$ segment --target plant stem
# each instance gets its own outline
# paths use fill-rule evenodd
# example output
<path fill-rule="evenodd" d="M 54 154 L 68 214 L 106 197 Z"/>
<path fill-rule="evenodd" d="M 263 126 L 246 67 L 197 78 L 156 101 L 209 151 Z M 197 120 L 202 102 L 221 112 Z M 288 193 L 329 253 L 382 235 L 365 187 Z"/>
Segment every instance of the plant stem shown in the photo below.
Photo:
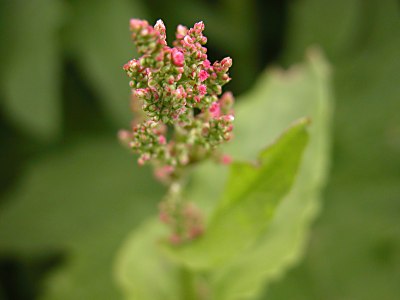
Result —
<path fill-rule="evenodd" d="M 184 267 L 181 267 L 180 273 L 181 289 L 181 299 L 184 300 L 200 300 L 196 292 L 196 290 L 194 274 L 190 271 Z"/>

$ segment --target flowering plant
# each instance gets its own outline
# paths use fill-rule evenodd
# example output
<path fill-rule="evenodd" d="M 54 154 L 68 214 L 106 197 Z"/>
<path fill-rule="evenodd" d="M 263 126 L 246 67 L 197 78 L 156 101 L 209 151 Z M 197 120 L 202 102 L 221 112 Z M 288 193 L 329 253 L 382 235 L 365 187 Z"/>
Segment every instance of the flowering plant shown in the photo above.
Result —
<path fill-rule="evenodd" d="M 240 140 L 242 144 L 229 143 L 229 155 L 223 154 L 219 146 L 232 139 L 234 115 L 232 107 L 234 100 L 231 92 L 222 93 L 222 86 L 231 80 L 227 73 L 233 62 L 229 57 L 211 64 L 204 46 L 207 40 L 203 35 L 204 25 L 201 21 L 189 29 L 179 25 L 172 48 L 167 45 L 165 25 L 159 20 L 153 28 L 147 21 L 133 19 L 130 24 L 132 36 L 142 57 L 128 61 L 124 68 L 131 80 L 133 110 L 136 115 L 130 130 L 122 130 L 119 134 L 121 140 L 139 155 L 139 165 L 152 164 L 156 178 L 167 186 L 167 192 L 160 206 L 159 219 L 169 226 L 169 239 L 162 238 L 166 231 L 159 220 L 151 218 L 127 238 L 117 257 L 116 270 L 117 280 L 127 299 L 158 300 L 213 300 L 254 299 L 262 289 L 265 283 L 289 264 L 288 257 L 293 261 L 300 251 L 302 238 L 296 239 L 294 247 L 286 247 L 298 234 L 297 223 L 302 228 L 308 226 L 300 213 L 314 206 L 324 178 L 319 173 L 320 167 L 326 164 L 325 151 L 327 142 L 324 137 L 329 113 L 329 105 L 326 98 L 321 96 L 319 87 L 325 88 L 325 81 L 321 80 L 299 103 L 295 97 L 287 96 L 285 85 L 300 91 L 316 78 L 325 78 L 324 63 L 318 58 L 312 58 L 301 70 L 302 78 L 295 77 L 282 85 L 283 72 L 276 72 L 265 88 L 283 100 L 277 107 L 275 99 L 262 102 L 265 94 L 259 99 L 252 94 L 245 106 L 236 107 L 235 127 L 247 130 L 236 130 L 235 141 Z M 229 175 L 207 164 L 199 164 L 210 158 L 229 165 Z M 241 162 L 231 157 L 245 157 L 250 159 L 265 141 L 270 141 L 270 146 L 261 151 L 256 162 Z M 309 115 L 314 117 L 311 137 L 309 145 Z M 269 128 L 259 127 L 253 119 L 270 124 Z M 190 173 L 195 173 L 191 185 L 186 185 Z M 196 200 L 196 204 L 189 202 L 188 198 Z M 291 122 L 291 126 L 278 135 Z M 213 201 L 218 196 L 220 201 Z"/>
<path fill-rule="evenodd" d="M 204 26 L 203 22 L 196 23 L 193 28 L 189 29 L 181 25 L 177 28 L 175 40 L 171 49 L 166 43 L 166 28 L 160 19 L 154 27 L 144 20 L 132 19 L 129 26 L 138 51 L 142 56 L 138 59 L 132 59 L 123 66 L 131 80 L 133 106 L 137 115 L 133 122 L 131 131 L 122 130 L 119 137 L 139 155 L 138 163 L 142 165 L 149 162 L 155 167 L 156 177 L 169 186 L 169 192 L 160 206 L 160 218 L 172 227 L 171 242 L 176 243 L 197 237 L 203 231 L 200 213 L 193 204 L 184 202 L 180 194 L 182 182 L 190 166 L 211 157 L 224 163 L 229 163 L 229 157 L 218 152 L 219 145 L 231 139 L 234 119 L 232 107 L 234 100 L 230 91 L 217 98 L 222 92 L 222 86 L 231 80 L 227 73 L 232 64 L 232 59 L 228 57 L 211 64 L 207 56 L 207 50 L 204 46 L 208 40 L 203 34 Z"/>

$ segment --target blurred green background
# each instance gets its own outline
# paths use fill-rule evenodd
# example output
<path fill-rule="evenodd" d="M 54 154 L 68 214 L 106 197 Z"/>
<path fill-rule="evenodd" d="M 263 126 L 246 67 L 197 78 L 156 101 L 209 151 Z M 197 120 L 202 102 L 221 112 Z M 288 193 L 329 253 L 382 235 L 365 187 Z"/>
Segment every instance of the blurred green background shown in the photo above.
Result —
<path fill-rule="evenodd" d="M 0 299 L 40 299 L 46 293 L 48 299 L 118 299 L 118 293 L 112 280 L 112 263 L 115 251 L 130 230 L 148 215 L 152 214 L 163 191 L 153 180 L 149 169 L 140 169 L 136 166 L 135 158 L 119 145 L 116 138 L 117 129 L 128 126 L 130 119 L 128 81 L 121 67 L 128 60 L 136 55 L 129 36 L 128 23 L 131 17 L 144 18 L 153 23 L 160 18 L 164 20 L 170 41 L 177 24 L 191 25 L 198 20 L 205 21 L 210 59 L 214 61 L 228 55 L 235 59 L 231 74 L 235 81 L 227 86 L 238 96 L 249 90 L 262 70 L 271 65 L 289 66 L 302 60 L 306 47 L 319 44 L 332 66 L 335 98 L 334 136 L 331 176 L 325 195 L 323 210 L 314 224 L 311 239 L 303 261 L 270 286 L 261 299 L 400 299 L 400 4 L 393 0 L 277 0 L 273 1 L 249 0 L 190 1 L 132 0 L 79 1 L 75 0 L 1 0 L 0 5 L 0 272 Z M 50 292 L 55 286 L 72 291 L 67 295 Z"/>

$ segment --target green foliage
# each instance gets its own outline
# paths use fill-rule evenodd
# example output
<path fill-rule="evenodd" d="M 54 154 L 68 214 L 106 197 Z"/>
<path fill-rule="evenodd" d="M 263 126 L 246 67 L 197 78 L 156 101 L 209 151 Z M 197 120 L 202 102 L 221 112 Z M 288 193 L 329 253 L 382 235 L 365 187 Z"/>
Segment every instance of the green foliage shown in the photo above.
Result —
<path fill-rule="evenodd" d="M 383 1 L 338 1 L 332 2 L 312 0 L 298 2 L 291 11 L 288 52 L 286 56 L 289 63 L 296 60 L 309 43 L 320 43 L 335 67 L 335 78 L 334 85 L 336 98 L 334 164 L 331 180 L 326 191 L 326 205 L 313 233 L 313 239 L 304 261 L 268 291 L 263 299 L 273 300 L 277 299 L 325 299 L 386 300 L 397 299 L 400 294 L 400 241 L 399 212 L 400 179 L 398 170 L 400 165 L 399 120 L 400 103 L 399 94 L 400 62 L 399 58 L 400 34 L 399 3 L 393 0 Z M 322 20 L 338 20 L 324 24 Z"/>
<path fill-rule="evenodd" d="M 72 17 L 69 21 L 69 25 L 65 32 L 67 48 L 73 57 L 77 59 L 85 75 L 90 81 L 90 85 L 98 96 L 101 102 L 102 108 L 117 126 L 123 127 L 130 122 L 132 116 L 130 111 L 127 107 L 127 99 L 129 99 L 129 88 L 127 88 L 127 79 L 123 75 L 122 66 L 136 54 L 128 31 L 129 19 L 135 17 L 145 17 L 144 9 L 140 3 L 126 0 L 109 1 L 91 1 L 74 1 L 70 8 Z"/>
<path fill-rule="evenodd" d="M 218 268 L 230 261 L 254 244 L 266 230 L 274 215 L 277 206 L 290 189 L 296 175 L 303 151 L 307 141 L 307 136 L 305 128 L 307 122 L 303 120 L 290 129 L 274 144 L 262 152 L 256 165 L 249 163 L 237 162 L 232 165 L 228 181 L 220 202 L 208 225 L 204 236 L 191 243 L 170 249 L 174 256 L 191 269 L 210 270 Z"/>
<path fill-rule="evenodd" d="M 266 232 L 266 228 L 272 219 L 277 206 L 284 195 L 289 191 L 299 165 L 303 151 L 307 142 L 306 121 L 302 120 L 293 126 L 275 143 L 261 153 L 257 166 L 243 163 L 234 163 L 231 168 L 231 175 L 223 195 L 223 199 L 216 210 L 204 236 L 197 241 L 175 248 L 168 249 L 169 255 L 173 255 L 176 261 L 180 261 L 189 266 L 188 273 L 199 268 L 207 270 L 208 277 L 213 276 L 219 268 L 224 267 L 227 263 L 241 259 L 240 255 L 249 248 Z M 180 265 L 169 262 L 163 253 L 162 246 L 156 243 L 165 232 L 161 223 L 156 220 L 151 220 L 138 230 L 128 239 L 119 256 L 116 270 L 118 279 L 125 292 L 127 299 L 188 299 L 180 290 Z M 214 293 L 218 286 L 207 286 L 208 293 Z M 246 167 L 246 174 L 237 174 L 237 170 Z M 202 298 L 193 295 L 193 299 Z"/>
<path fill-rule="evenodd" d="M 56 36 L 63 22 L 62 6 L 60 1 L 42 0 L 34 0 L 32 1 L 8 1 L 0 4 L 0 38 L 2 42 L 0 53 L 1 68 L 0 73 L 0 86 L 4 91 L 3 109 L 7 112 L 9 117 L 14 123 L 29 132 L 42 139 L 48 139 L 53 138 L 59 133 L 61 117 L 61 96 L 60 89 L 61 85 L 60 70 L 61 66 L 60 51 Z M 40 14 L 35 13 L 40 10 Z"/>
<path fill-rule="evenodd" d="M 258 182 L 254 169 L 246 164 L 234 164 L 227 190 L 223 188 L 227 173 L 221 168 L 205 164 L 195 175 L 186 196 L 202 205 L 205 211 L 215 211 L 215 216 L 228 220 L 224 231 L 229 238 L 232 233 L 238 232 L 238 242 L 242 240 L 244 234 L 236 224 L 247 225 L 245 213 L 258 215 L 264 217 L 264 222 L 254 222 L 249 234 L 247 247 L 243 247 L 233 239 L 224 239 L 218 229 L 221 223 L 216 222 L 212 216 L 209 222 L 210 230 L 215 230 L 214 234 L 192 245 L 185 246 L 172 256 L 175 262 L 183 260 L 190 267 L 208 267 L 207 272 L 192 279 L 192 284 L 201 290 L 205 280 L 210 286 L 214 297 L 221 300 L 254 298 L 268 279 L 274 278 L 300 257 L 309 225 L 318 207 L 318 198 L 326 176 L 330 106 L 329 77 L 325 63 L 316 51 L 310 55 L 309 62 L 286 72 L 279 70 L 268 72 L 256 86 L 254 91 L 243 97 L 237 108 L 237 139 L 228 150 L 236 157 L 250 159 L 263 143 L 273 142 L 280 131 L 292 120 L 304 115 L 311 116 L 310 140 L 296 180 L 290 192 L 278 207 L 271 224 L 266 230 L 262 230 L 269 220 L 259 201 L 257 193 L 239 198 L 236 192 Z M 154 247 L 157 237 L 152 234 L 159 232 L 154 224 L 141 227 L 127 240 L 120 253 L 117 264 L 117 278 L 128 299 L 134 299 L 139 295 L 161 295 L 167 299 L 179 290 L 172 286 L 167 290 L 155 287 L 152 283 L 145 286 L 141 280 L 147 267 L 136 261 L 151 262 L 151 268 L 159 276 L 159 281 L 165 283 L 164 272 L 178 274 L 176 280 L 180 279 L 179 270 L 170 271 L 171 263 L 166 259 L 163 247 L 157 252 L 145 250 Z M 266 181 L 260 187 L 263 200 L 267 198 L 269 193 L 262 189 L 274 181 Z M 240 220 L 229 220 L 230 216 L 222 212 L 233 210 L 235 216 L 241 216 Z M 254 245 L 249 241 L 261 232 L 262 237 Z M 263 179 L 271 177 L 275 180 L 273 173 L 270 169 Z M 215 201 L 219 196 L 222 200 L 217 209 Z M 217 267 L 212 265 L 217 259 L 222 259 Z M 240 256 L 233 257 L 236 251 L 243 251 Z M 222 257 L 230 250 L 232 257 Z M 239 177 L 235 176 L 240 168 L 241 172 Z M 262 175 L 262 167 L 256 173 Z M 271 203 L 265 202 L 265 208 Z M 260 208 L 256 213 L 253 208 Z M 167 256 L 171 258 L 170 250 Z"/>
<path fill-rule="evenodd" d="M 127 31 L 129 19 L 134 16 L 144 17 L 144 10 L 139 3 L 125 0 L 109 1 L 73 1 L 68 4 L 60 1 L 34 0 L 32 1 L 15 1 L 0 4 L 1 27 L 0 38 L 6 44 L 0 51 L 0 61 L 2 65 L 0 72 L 0 86 L 4 91 L 4 100 L 2 104 L 9 118 L 22 130 L 42 140 L 52 140 L 59 136 L 63 125 L 62 114 L 62 81 L 63 55 L 78 62 L 81 70 L 85 75 L 94 91 L 101 101 L 103 109 L 113 122 L 115 128 L 126 126 L 132 118 L 126 100 L 129 96 L 126 80 L 121 74 L 122 67 L 132 56 L 133 48 Z"/>
<path fill-rule="evenodd" d="M 117 256 L 115 271 L 115 276 L 119 285 L 122 289 L 124 295 L 124 299 L 135 300 L 133 299 L 150 300 L 156 300 L 160 299 L 170 300 L 183 299 L 183 290 L 180 286 L 180 271 L 177 265 L 167 260 L 160 252 L 161 238 L 167 234 L 166 227 L 161 224 L 159 220 L 153 218 L 148 220 L 128 236 Z"/>
<path fill-rule="evenodd" d="M 126 125 L 129 90 L 120 67 L 131 56 L 127 20 L 131 17 L 150 17 L 152 22 L 162 17 L 170 28 L 180 24 L 192 24 L 200 18 L 208 25 L 206 30 L 215 60 L 229 54 L 235 59 L 232 74 L 234 80 L 230 88 L 242 91 L 252 83 L 260 70 L 280 53 L 287 66 L 299 61 L 308 47 L 313 44 L 321 45 L 333 67 L 336 102 L 334 153 L 332 179 L 328 186 L 323 213 L 314 229 L 305 260 L 272 286 L 285 270 L 300 258 L 306 245 L 308 228 L 319 207 L 318 198 L 326 173 L 327 125 L 329 121 L 329 102 L 316 100 L 331 97 L 323 64 L 316 62 L 315 54 L 309 63 L 285 72 L 274 70 L 262 75 L 253 89 L 239 99 L 235 127 L 236 141 L 226 149 L 238 160 L 253 160 L 261 148 L 271 143 L 289 123 L 301 116 L 311 116 L 310 139 L 298 177 L 291 192 L 281 203 L 260 246 L 234 265 L 222 269 L 211 278 L 219 299 L 249 298 L 258 294 L 266 282 L 269 287 L 263 299 L 338 299 L 398 299 L 400 275 L 398 210 L 400 149 L 398 82 L 400 66 L 398 51 L 400 47 L 399 5 L 395 0 L 275 1 L 276 6 L 269 6 L 268 1 L 220 1 L 216 3 L 200 1 L 74 1 L 21 0 L 0 2 L 0 89 L 0 151 L 4 162 L 1 166 L 0 251 L 2 259 L 13 258 L 23 264 L 26 255 L 34 263 L 55 253 L 62 253 L 65 260 L 56 265 L 43 282 L 37 277 L 33 283 L 39 289 L 37 298 L 58 299 L 120 299 L 111 277 L 115 253 L 128 232 L 139 222 L 154 212 L 162 191 L 155 192 L 153 180 L 146 170 L 136 168 L 128 153 L 117 145 L 114 138 L 104 138 L 98 129 L 95 137 L 88 136 L 85 128 L 108 122 L 81 110 L 86 105 L 97 112 L 99 101 L 105 116 L 117 123 Z M 190 298 L 190 278 L 185 288 L 179 288 L 162 275 L 167 271 L 172 280 L 186 278 L 184 271 L 171 273 L 171 267 L 164 261 L 163 269 L 148 264 L 153 254 L 148 246 L 155 242 L 141 234 L 161 229 L 158 224 L 150 223 L 153 228 L 136 230 L 123 249 L 136 248 L 142 259 L 130 256 L 125 279 L 117 278 L 130 295 L 136 288 L 131 279 L 139 280 L 138 274 L 151 279 L 149 299 Z M 185 196 L 199 204 L 211 216 L 222 193 L 228 169 L 206 164 L 196 171 Z M 36 149 L 40 154 L 31 153 L 32 145 L 27 135 L 16 135 L 20 129 L 34 137 L 55 141 L 53 137 L 62 136 L 63 145 L 49 144 Z M 63 101 L 81 118 L 64 121 L 65 109 Z M 73 100 L 65 91 L 67 78 L 78 82 L 77 86 L 67 86 L 72 95 L 80 94 L 81 98 Z M 72 122 L 78 130 L 65 139 L 63 128 Z M 0 298 L 8 298 L 9 287 L 0 285 Z M 76 70 L 72 75 L 65 70 L 66 62 Z M 7 282 L 13 280 L 15 273 L 7 274 Z M 202 286 L 202 276 L 192 281 Z M 290 9 L 275 10 L 280 4 Z M 136 246 L 128 246 L 133 241 L 139 242 Z M 285 39 L 283 54 L 282 49 L 281 39 Z M 144 275 L 145 264 L 150 272 Z M 142 254 L 147 248 L 148 258 Z"/>
<path fill-rule="evenodd" d="M 87 136 L 66 148 L 60 149 L 53 154 L 31 163 L 22 177 L 20 188 L 11 194 L 2 208 L 0 220 L 0 254 L 17 253 L 26 257 L 34 258 L 43 255 L 43 250 L 59 253 L 66 258 L 61 267 L 49 277 L 42 295 L 42 299 L 118 299 L 118 294 L 112 283 L 112 264 L 116 250 L 124 237 L 147 213 L 156 209 L 156 202 L 162 195 L 161 189 L 154 185 L 152 177 L 147 170 L 138 170 L 135 159 L 128 154 L 118 143 L 116 138 L 92 137 Z M 140 204 L 146 202 L 146 207 Z"/>

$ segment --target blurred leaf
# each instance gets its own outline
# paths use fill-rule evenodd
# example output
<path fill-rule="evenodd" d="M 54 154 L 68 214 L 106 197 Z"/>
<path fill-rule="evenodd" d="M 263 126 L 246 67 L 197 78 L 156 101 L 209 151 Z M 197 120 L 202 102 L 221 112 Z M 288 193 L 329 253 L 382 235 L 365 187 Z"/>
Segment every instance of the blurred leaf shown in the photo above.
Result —
<path fill-rule="evenodd" d="M 261 139 L 273 140 L 272 132 L 279 129 L 286 118 L 295 118 L 301 116 L 309 116 L 312 121 L 310 128 L 310 139 L 296 180 L 289 194 L 283 199 L 267 232 L 253 249 L 249 249 L 240 259 L 225 267 L 218 270 L 213 277 L 217 299 L 225 300 L 238 299 L 252 299 L 258 295 L 262 287 L 281 274 L 291 265 L 300 259 L 307 241 L 309 227 L 318 210 L 321 191 L 325 184 L 327 172 L 330 134 L 331 97 L 328 66 L 318 52 L 314 49 L 309 51 L 308 60 L 306 64 L 294 67 L 286 73 L 276 73 L 268 77 L 264 87 L 268 92 L 264 98 L 255 92 L 248 95 L 246 99 L 257 99 L 258 103 L 252 103 L 254 107 L 247 106 L 247 110 L 238 111 L 237 138 L 241 143 L 232 145 L 232 153 L 236 156 L 244 157 L 255 150 Z M 240 123 L 247 120 L 250 134 L 245 135 Z M 248 121 L 255 120 L 258 114 L 260 118 L 264 115 L 264 124 L 262 129 L 259 123 Z"/>
<path fill-rule="evenodd" d="M 128 127 L 132 116 L 129 106 L 130 89 L 128 85 L 129 81 L 121 66 L 137 55 L 130 37 L 129 26 L 129 18 L 145 18 L 144 10 L 140 2 L 136 1 L 120 0 L 113 1 L 109 0 L 101 1 L 90 0 L 88 1 L 73 1 L 71 5 L 71 13 L 72 17 L 69 21 L 69 26 L 66 31 L 67 45 L 72 53 L 79 61 L 85 75 L 90 81 L 91 86 L 98 96 L 102 103 L 103 109 L 111 118 L 115 125 Z"/>
<path fill-rule="evenodd" d="M 31 164 L 23 175 L 20 188 L 13 193 L 1 208 L 0 221 L 0 254 L 17 253 L 27 256 L 43 256 L 50 252 L 59 252 L 66 257 L 65 264 L 61 266 L 49 277 L 41 299 L 119 299 L 112 279 L 112 263 L 115 252 L 122 240 L 133 227 L 151 211 L 155 211 L 156 203 L 161 196 L 161 189 L 156 186 L 147 170 L 138 170 L 136 163 L 127 150 L 123 149 L 114 138 L 95 138 L 87 137 Z"/>
<path fill-rule="evenodd" d="M 311 0 L 299 1 L 294 3 L 291 8 L 292 13 L 288 28 L 289 28 L 287 41 L 289 50 L 285 54 L 290 57 L 291 62 L 296 61 L 301 58 L 305 50 L 311 45 L 323 45 L 326 52 L 327 57 L 334 58 L 346 55 L 354 51 L 359 41 L 358 36 L 363 29 L 359 21 L 362 19 L 362 9 L 360 9 L 363 5 L 362 1 L 356 0 L 338 0 L 333 3 L 325 1 Z M 308 4 L 304 5 L 305 1 Z"/>
<path fill-rule="evenodd" d="M 257 295 L 265 282 L 275 278 L 283 272 L 301 256 L 308 234 L 308 228 L 319 207 L 318 200 L 326 178 L 328 158 L 329 130 L 331 107 L 331 99 L 328 67 L 318 52 L 312 51 L 309 56 L 307 63 L 294 67 L 288 71 L 276 70 L 267 72 L 259 81 L 253 91 L 243 97 L 236 107 L 236 139 L 227 150 L 237 158 L 243 160 L 249 160 L 268 143 L 272 143 L 278 135 L 292 121 L 303 116 L 310 116 L 312 120 L 310 128 L 310 141 L 303 159 L 300 171 L 293 188 L 280 205 L 265 235 L 257 245 L 248 250 L 235 262 L 207 273 L 208 283 L 215 299 L 221 300 L 244 299 Z M 205 212 L 211 212 L 216 204 L 214 200 L 221 196 L 227 176 L 226 169 L 206 163 L 195 174 L 187 194 L 188 199 L 197 202 Z M 138 232 L 127 239 L 118 260 L 117 273 L 119 283 L 127 295 L 132 297 L 135 289 L 138 285 L 137 277 L 141 277 L 141 264 L 133 264 L 132 260 L 140 260 L 140 256 L 128 248 L 141 243 L 140 236 L 147 235 L 143 232 Z M 161 262 L 156 272 L 161 274 L 165 271 Z M 147 255 L 144 260 L 152 260 Z M 148 235 L 152 234 L 148 228 Z M 129 275 L 135 273 L 136 277 Z M 153 242 L 157 238 L 153 236 Z M 159 260 L 154 257 L 153 261 Z"/>
<path fill-rule="evenodd" d="M 61 120 L 60 87 L 60 76 L 61 60 L 57 34 L 63 22 L 62 6 L 60 1 L 42 0 L 34 0 L 30 1 L 7 1 L 1 4 L 0 15 L 0 37 L 2 41 L 2 46 L 0 50 L 0 61 L 2 66 L 0 70 L 0 86 L 4 91 L 4 99 L 3 106 L 8 116 L 15 124 L 36 137 L 43 139 L 53 138 L 59 133 Z"/>
<path fill-rule="evenodd" d="M 174 264 L 169 263 L 161 254 L 157 241 L 166 234 L 164 226 L 156 219 L 150 219 L 139 228 L 133 232 L 133 234 L 127 238 L 118 255 L 118 259 L 116 263 L 115 273 L 118 283 L 124 292 L 125 299 L 158 300 L 171 300 L 184 299 L 179 297 L 181 291 L 179 286 L 180 282 L 179 271 Z"/>
<path fill-rule="evenodd" d="M 274 215 L 276 208 L 290 189 L 296 175 L 303 151 L 307 143 L 307 135 L 306 130 L 307 120 L 302 119 L 290 128 L 273 144 L 261 153 L 256 165 L 238 162 L 232 165 L 230 175 L 220 203 L 212 217 L 205 235 L 188 244 L 177 247 L 169 247 L 169 251 L 173 256 L 191 269 L 210 270 L 225 264 L 251 246 L 266 230 Z"/>
<path fill-rule="evenodd" d="M 299 1 L 294 7 L 291 13 L 292 24 L 290 36 L 295 39 L 288 43 L 292 46 L 288 51 L 287 57 L 296 57 L 304 47 L 305 41 L 298 41 L 296 37 L 307 35 L 319 36 L 314 42 L 318 42 L 330 53 L 335 66 L 335 93 L 337 97 L 337 112 L 335 122 L 335 152 L 332 179 L 328 187 L 326 206 L 313 234 L 313 241 L 304 262 L 290 273 L 281 281 L 275 284 L 263 299 L 339 299 L 370 300 L 377 299 L 388 300 L 400 298 L 400 236 L 399 215 L 400 176 L 398 171 L 400 167 L 399 118 L 400 104 L 399 95 L 400 62 L 399 58 L 400 36 L 399 2 L 394 0 L 382 1 L 371 0 L 365 1 L 348 1 L 343 6 L 342 13 L 353 15 L 351 22 L 358 29 L 352 40 L 342 40 L 343 48 L 353 49 L 335 56 L 336 46 L 327 40 L 331 33 L 326 21 L 334 18 L 341 19 L 341 15 L 336 12 L 336 2 L 306 1 Z M 320 24 L 312 28 L 301 26 L 305 22 Z M 311 9 L 317 5 L 325 8 L 318 13 Z"/>

